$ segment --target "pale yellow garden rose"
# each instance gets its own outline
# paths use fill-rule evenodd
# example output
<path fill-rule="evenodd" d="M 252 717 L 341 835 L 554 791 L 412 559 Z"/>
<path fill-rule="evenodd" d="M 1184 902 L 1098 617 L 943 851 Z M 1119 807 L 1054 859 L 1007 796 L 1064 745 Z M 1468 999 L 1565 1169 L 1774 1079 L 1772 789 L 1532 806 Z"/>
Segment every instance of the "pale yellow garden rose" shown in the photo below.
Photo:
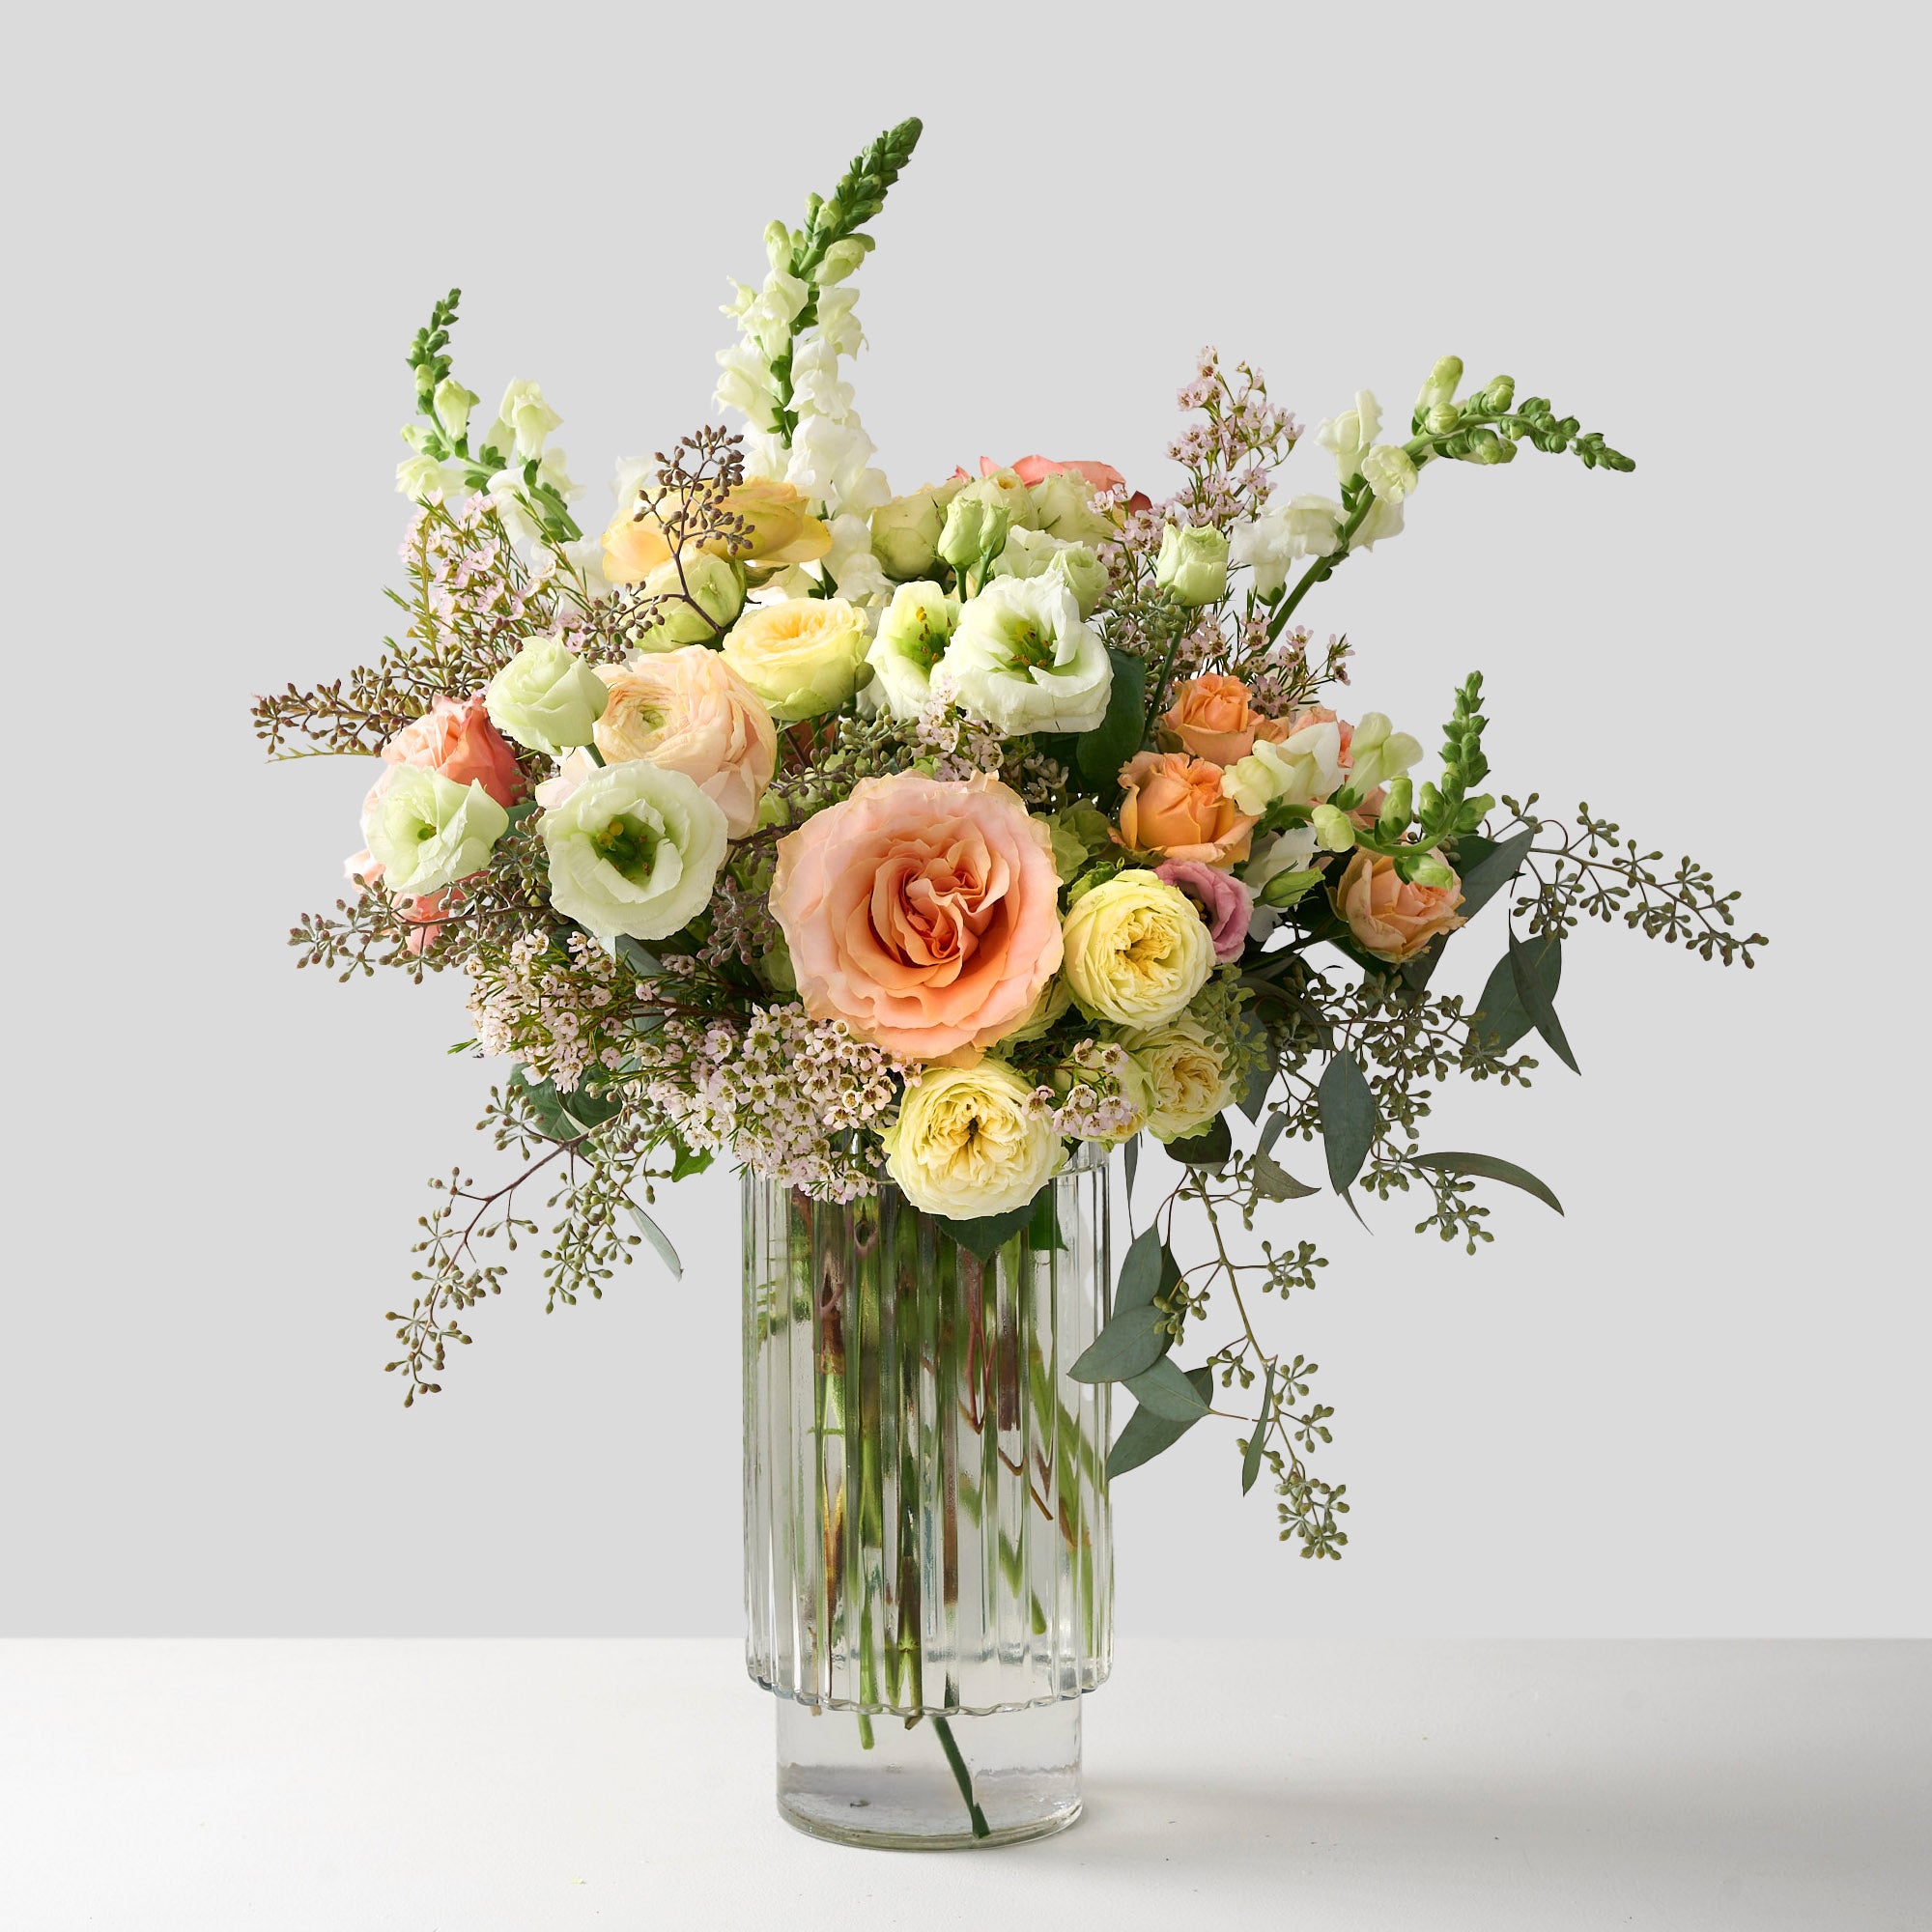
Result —
<path fill-rule="evenodd" d="M 1174 886 L 1146 870 L 1129 869 L 1081 895 L 1068 912 L 1063 925 L 1064 973 L 1081 1009 L 1092 1016 L 1132 1027 L 1156 1026 L 1181 1012 L 1206 983 L 1215 965 L 1212 939 L 1194 902 Z"/>
<path fill-rule="evenodd" d="M 808 562 L 822 557 L 831 547 L 831 532 L 791 484 L 767 478 L 750 476 L 730 492 L 721 508 L 745 522 L 749 543 L 734 547 L 718 537 L 705 543 L 704 550 L 738 562 L 776 565 Z M 612 583 L 640 582 L 670 560 L 672 553 L 658 514 L 653 509 L 637 516 L 637 504 L 626 504 L 606 529 L 603 540 L 605 577 Z"/>
<path fill-rule="evenodd" d="M 1010 1211 L 1028 1205 L 1064 1163 L 1065 1148 L 1045 1110 L 1033 1104 L 1032 1089 L 1009 1066 L 990 1058 L 972 1067 L 932 1067 L 907 1086 L 895 1124 L 883 1136 L 889 1176 L 917 1209 L 956 1219 L 973 1219 Z"/>
<path fill-rule="evenodd" d="M 724 659 L 768 705 L 778 722 L 789 724 L 836 710 L 853 695 L 869 645 L 864 617 L 850 603 L 840 598 L 819 599 L 800 597 L 747 609 L 723 643 Z"/>
<path fill-rule="evenodd" d="M 1197 1133 L 1237 1098 L 1229 1074 L 1227 1044 L 1193 1015 L 1184 1012 L 1159 1026 L 1126 1032 L 1120 1038 L 1152 1088 L 1153 1103 L 1147 1120 L 1147 1130 L 1163 1143 Z"/>

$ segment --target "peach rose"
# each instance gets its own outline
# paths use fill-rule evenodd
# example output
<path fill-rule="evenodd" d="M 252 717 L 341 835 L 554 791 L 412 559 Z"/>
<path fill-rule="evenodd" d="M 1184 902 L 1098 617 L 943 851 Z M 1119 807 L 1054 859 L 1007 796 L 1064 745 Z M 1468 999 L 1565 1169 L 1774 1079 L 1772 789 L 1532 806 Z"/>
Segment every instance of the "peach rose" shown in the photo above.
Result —
<path fill-rule="evenodd" d="M 1171 736 L 1188 754 L 1225 767 L 1251 753 L 1259 727 L 1275 724 L 1250 709 L 1247 688 L 1238 678 L 1217 673 L 1208 673 L 1188 679 L 1177 688 L 1173 703 L 1160 719 L 1165 737 Z"/>
<path fill-rule="evenodd" d="M 1078 473 L 1096 491 L 1120 488 L 1124 482 L 1123 474 L 1109 465 L 1091 461 L 1057 462 L 1036 454 L 1023 457 L 1010 466 L 1022 484 L 1031 487 L 1049 475 L 1070 471 Z M 982 456 L 980 461 L 981 476 L 995 475 L 1000 468 L 989 458 Z"/>
<path fill-rule="evenodd" d="M 520 797 L 526 785 L 514 750 L 488 719 L 485 696 L 478 694 L 464 701 L 445 696 L 437 698 L 432 708 L 396 734 L 384 746 L 382 755 L 389 763 L 429 769 L 458 784 L 480 783 L 495 802 L 507 809 Z"/>
<path fill-rule="evenodd" d="M 844 802 L 818 812 L 779 843 L 769 905 L 786 939 L 801 999 L 813 1018 L 840 1018 L 858 1035 L 913 1061 L 967 1063 L 1025 1023 L 1063 956 L 1057 878 L 1048 830 L 1010 789 L 987 774 L 960 783 L 907 774 L 864 780 Z"/>
<path fill-rule="evenodd" d="M 1462 901 L 1460 882 L 1441 888 L 1404 882 L 1395 872 L 1393 859 L 1358 849 L 1328 895 L 1334 910 L 1347 923 L 1356 944 L 1364 951 L 1390 963 L 1401 963 L 1422 951 L 1436 934 L 1455 930 L 1466 922 L 1454 910 Z"/>
<path fill-rule="evenodd" d="M 769 709 L 718 652 L 700 644 L 665 652 L 640 654 L 627 667 L 595 667 L 611 696 L 593 728 L 597 751 L 609 764 L 642 759 L 688 776 L 725 811 L 727 837 L 745 838 L 755 827 L 759 802 L 775 771 L 777 733 Z"/>
<path fill-rule="evenodd" d="M 1227 867 L 1247 859 L 1255 817 L 1244 813 L 1221 791 L 1221 766 L 1182 753 L 1142 752 L 1122 770 L 1120 779 L 1124 794 L 1120 810 L 1117 840 L 1130 850 L 1161 853 L 1169 859 Z"/>
<path fill-rule="evenodd" d="M 831 547 L 831 532 L 791 484 L 767 478 L 750 477 L 731 490 L 721 508 L 743 520 L 749 543 L 733 547 L 718 537 L 705 544 L 705 550 L 739 561 L 776 565 L 808 562 L 824 556 Z M 602 539 L 605 575 L 611 583 L 639 582 L 671 558 L 672 551 L 658 516 L 649 512 L 639 517 L 623 508 L 607 528 Z"/>
<path fill-rule="evenodd" d="M 399 898 L 396 902 L 397 911 L 412 927 L 406 943 L 411 955 L 419 957 L 438 941 L 443 929 L 441 919 L 449 887 L 431 895 Z M 345 878 L 365 887 L 376 884 L 384 874 L 384 866 L 365 848 L 344 862 Z"/>

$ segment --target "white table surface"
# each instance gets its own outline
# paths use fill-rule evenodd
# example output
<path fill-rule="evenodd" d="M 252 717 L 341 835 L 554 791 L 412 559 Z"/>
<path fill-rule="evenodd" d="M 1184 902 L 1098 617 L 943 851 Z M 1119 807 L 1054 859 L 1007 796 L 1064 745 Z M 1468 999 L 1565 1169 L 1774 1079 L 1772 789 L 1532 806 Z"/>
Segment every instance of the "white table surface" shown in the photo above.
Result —
<path fill-rule="evenodd" d="M 792 1833 L 772 1808 L 772 1714 L 731 1641 L 214 1641 L 0 1644 L 0 1923 L 13 1931 L 292 1931 L 530 1932 L 549 1927 L 729 1928 L 1162 1927 L 1459 1928 L 1902 1928 L 1932 1927 L 1932 1645 L 1600 1642 L 1126 1643 L 1109 1687 L 1086 1702 L 1087 1817 L 1059 1838 L 997 1852 L 936 1856 L 850 1853 Z"/>

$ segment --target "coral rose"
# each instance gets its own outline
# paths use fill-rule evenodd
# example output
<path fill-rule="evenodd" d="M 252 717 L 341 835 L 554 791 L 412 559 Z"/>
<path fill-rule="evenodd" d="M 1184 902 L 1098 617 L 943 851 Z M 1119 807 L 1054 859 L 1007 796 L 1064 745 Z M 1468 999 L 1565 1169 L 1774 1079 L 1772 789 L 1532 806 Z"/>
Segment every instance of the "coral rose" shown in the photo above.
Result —
<path fill-rule="evenodd" d="M 1256 816 L 1245 813 L 1222 790 L 1222 770 L 1218 765 L 1180 753 L 1141 753 L 1122 769 L 1119 778 L 1124 793 L 1119 814 L 1119 841 L 1130 850 L 1158 852 L 1171 860 L 1228 866 L 1246 859 Z"/>
<path fill-rule="evenodd" d="M 972 1056 L 1024 1025 L 1063 955 L 1057 880 L 1048 827 L 1030 816 L 1019 796 L 988 775 L 953 783 L 901 773 L 862 781 L 845 801 L 817 813 L 779 843 L 770 908 L 785 936 L 801 998 L 811 1017 L 842 1019 L 856 1034 L 905 1058 L 925 1062 Z"/>
<path fill-rule="evenodd" d="M 1197 861 L 1169 861 L 1155 868 L 1155 875 L 1179 889 L 1199 905 L 1208 925 L 1217 963 L 1226 964 L 1239 957 L 1244 948 L 1255 901 L 1253 890 L 1232 874 Z"/>
<path fill-rule="evenodd" d="M 443 696 L 427 711 L 384 745 L 382 755 L 386 762 L 430 770 L 458 784 L 480 783 L 496 803 L 506 808 L 516 803 L 526 784 L 514 751 L 488 719 L 485 696 L 479 693 L 463 701 Z"/>
<path fill-rule="evenodd" d="M 1355 942 L 1363 951 L 1391 963 L 1402 963 L 1423 950 L 1436 934 L 1455 930 L 1466 922 L 1455 912 L 1463 897 L 1459 880 L 1440 888 L 1401 881 L 1391 858 L 1357 849 L 1338 882 L 1329 889 L 1329 899 L 1337 915 L 1346 922 Z"/>
<path fill-rule="evenodd" d="M 596 748 L 609 765 L 644 757 L 661 768 L 684 773 L 724 810 L 728 837 L 742 839 L 755 828 L 759 801 L 775 771 L 778 735 L 768 707 L 717 652 L 698 644 L 670 651 L 639 655 L 628 667 L 598 666 L 597 674 L 610 690 L 610 702 L 594 726 Z"/>
<path fill-rule="evenodd" d="M 1164 731 L 1191 755 L 1225 767 L 1251 753 L 1259 727 L 1271 726 L 1277 722 L 1265 720 L 1249 707 L 1247 687 L 1237 678 L 1218 673 L 1208 673 L 1187 680 L 1176 690 L 1174 702 L 1159 720 Z"/>

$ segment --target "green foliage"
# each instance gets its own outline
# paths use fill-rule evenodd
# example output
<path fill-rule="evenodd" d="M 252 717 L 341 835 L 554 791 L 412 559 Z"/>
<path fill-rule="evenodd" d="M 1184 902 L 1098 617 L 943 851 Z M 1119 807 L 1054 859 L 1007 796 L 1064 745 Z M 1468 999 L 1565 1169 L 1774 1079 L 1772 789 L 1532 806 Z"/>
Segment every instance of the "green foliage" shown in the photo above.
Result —
<path fill-rule="evenodd" d="M 1105 716 L 1098 727 L 1078 736 L 1076 756 L 1079 772 L 1101 796 L 1109 799 L 1119 791 L 1118 773 L 1141 748 L 1145 729 L 1145 667 L 1140 660 L 1118 650 L 1112 650 L 1113 678 Z"/>

